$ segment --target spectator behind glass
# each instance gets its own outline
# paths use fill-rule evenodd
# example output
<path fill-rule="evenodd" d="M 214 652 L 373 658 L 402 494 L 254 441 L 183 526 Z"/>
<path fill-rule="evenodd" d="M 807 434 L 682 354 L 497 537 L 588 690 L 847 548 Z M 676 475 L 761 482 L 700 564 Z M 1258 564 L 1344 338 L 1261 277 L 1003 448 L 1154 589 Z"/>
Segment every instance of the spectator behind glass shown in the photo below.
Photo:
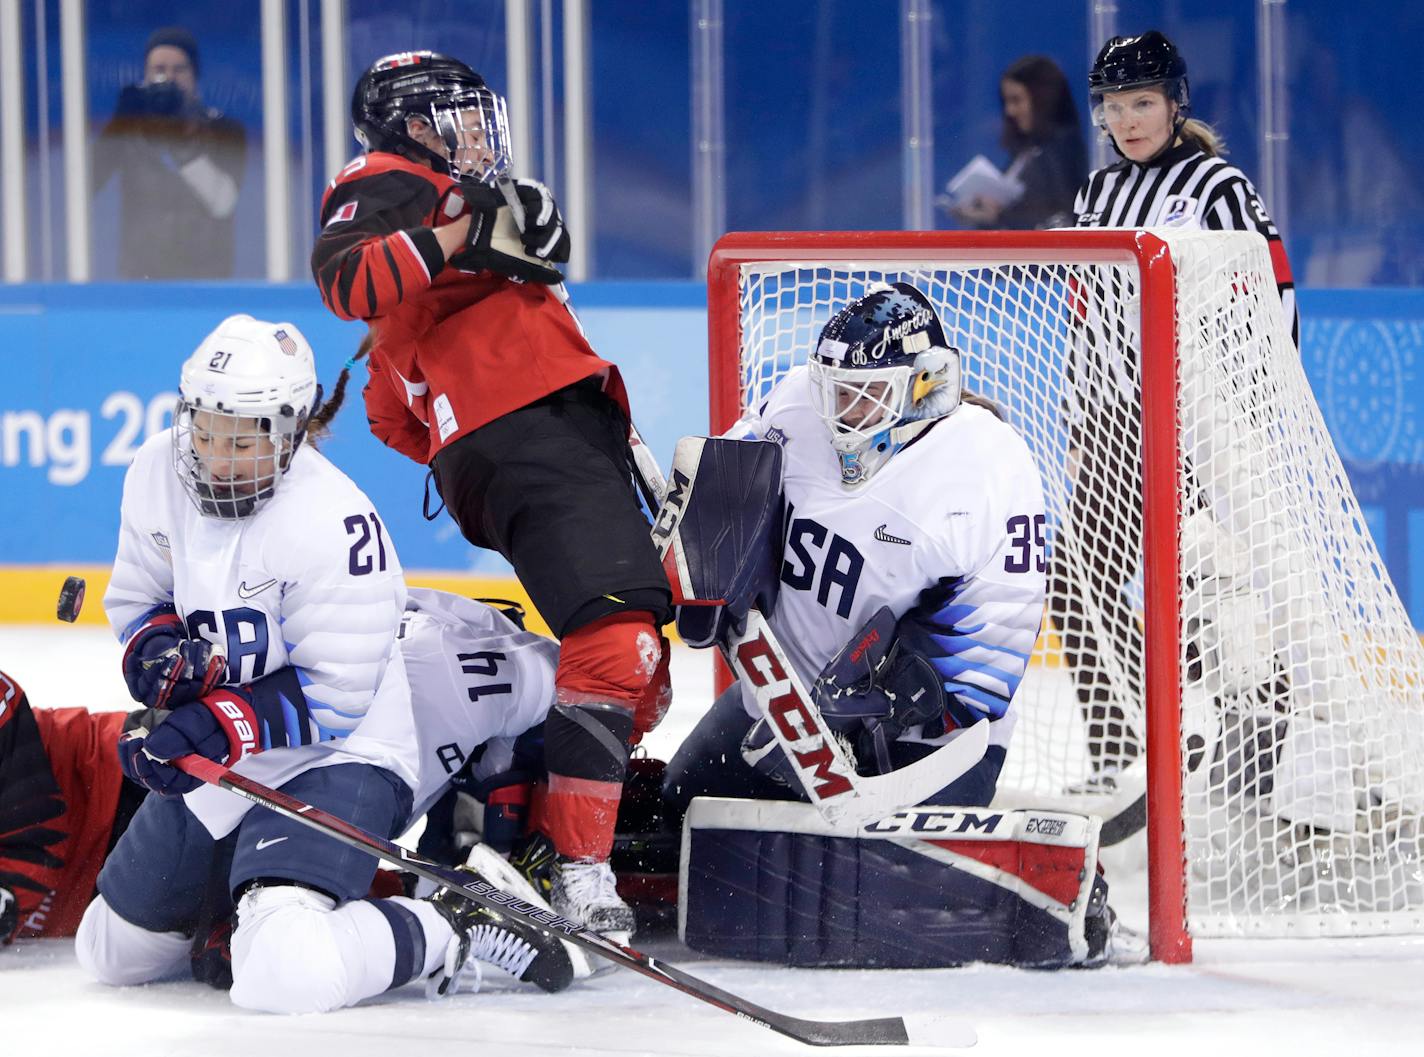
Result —
<path fill-rule="evenodd" d="M 234 215 L 245 158 L 245 133 L 240 124 L 201 102 L 198 88 L 199 56 L 196 41 L 186 29 L 170 26 L 153 32 L 146 46 L 143 81 L 122 88 L 114 115 L 102 131 L 95 152 L 95 192 L 117 173 L 121 184 L 119 274 L 125 278 L 220 278 L 232 276 L 234 256 Z"/>
<path fill-rule="evenodd" d="M 1025 193 L 1016 201 L 1004 206 L 979 198 L 949 211 L 963 223 L 979 229 L 1023 229 L 1070 226 L 1074 223 L 1072 208 L 1075 194 L 1087 175 L 1087 155 L 1077 111 L 1068 83 L 1061 69 L 1048 57 L 1033 55 L 1018 59 L 1003 72 L 1000 84 L 1003 118 L 1001 145 L 1010 153 L 1010 164 L 1005 174 L 1023 183 Z"/>

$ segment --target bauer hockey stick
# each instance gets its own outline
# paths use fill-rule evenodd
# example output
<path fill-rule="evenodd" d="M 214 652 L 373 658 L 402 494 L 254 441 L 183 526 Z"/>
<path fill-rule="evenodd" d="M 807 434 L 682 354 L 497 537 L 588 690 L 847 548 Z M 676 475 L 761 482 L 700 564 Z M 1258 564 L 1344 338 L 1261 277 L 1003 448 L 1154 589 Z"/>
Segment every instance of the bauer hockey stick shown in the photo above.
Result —
<path fill-rule="evenodd" d="M 718 646 L 735 676 L 755 688 L 756 698 L 770 728 L 809 799 L 828 822 L 843 825 L 848 836 L 860 826 L 884 818 L 905 807 L 918 804 L 943 789 L 981 761 L 988 744 L 988 721 L 982 721 L 963 730 L 957 737 L 911 765 L 882 775 L 862 776 L 825 721 L 763 614 L 751 607 L 741 629 L 733 629 Z M 635 427 L 630 426 L 630 443 L 641 490 L 655 514 L 653 537 L 676 597 L 688 594 L 682 556 L 676 543 L 677 529 L 696 483 L 695 465 L 682 470 L 682 448 L 698 438 L 684 438 L 674 459 L 672 489 Z"/>
<path fill-rule="evenodd" d="M 798 1018 L 772 1011 L 713 985 L 660 960 L 613 941 L 576 922 L 519 899 L 476 876 L 434 863 L 329 813 L 195 754 L 170 761 L 172 765 L 203 782 L 219 787 L 450 890 L 479 905 L 521 919 L 543 933 L 578 946 L 729 1013 L 811 1046 L 886 1045 L 973 1046 L 977 1039 L 973 1029 L 950 1018 L 928 1015 L 837 1021 L 822 1021 Z"/>

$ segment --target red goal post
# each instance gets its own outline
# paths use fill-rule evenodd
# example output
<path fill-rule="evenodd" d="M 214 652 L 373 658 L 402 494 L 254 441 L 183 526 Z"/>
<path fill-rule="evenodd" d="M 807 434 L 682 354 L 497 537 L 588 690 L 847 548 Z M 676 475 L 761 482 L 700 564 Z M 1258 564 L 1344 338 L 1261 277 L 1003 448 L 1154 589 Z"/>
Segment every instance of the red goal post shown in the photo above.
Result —
<path fill-rule="evenodd" d="M 1264 240 L 1251 233 L 1087 230 L 1048 232 L 837 232 L 728 234 L 713 248 L 708 271 L 711 428 L 720 433 L 804 356 L 831 312 L 875 283 L 904 279 L 929 293 L 964 358 L 966 386 L 994 399 L 1031 444 L 1045 477 L 1053 570 L 1049 615 L 1003 778 L 1054 804 L 1075 793 L 1091 811 L 1108 778 L 1126 783 L 1146 767 L 1150 936 L 1155 959 L 1190 961 L 1193 935 L 1317 935 L 1424 930 L 1424 873 L 1418 867 L 1421 791 L 1410 770 L 1424 774 L 1422 652 L 1368 534 L 1306 383 L 1276 293 Z M 1375 755 L 1384 762 L 1352 785 L 1316 764 L 1322 729 L 1343 746 L 1341 759 Z M 1379 819 L 1348 819 L 1341 805 L 1375 779 L 1391 800 Z M 1381 842 L 1402 840 L 1409 855 L 1384 881 L 1364 874 Z M 1348 856 L 1358 887 L 1342 893 L 1320 883 L 1321 861 Z M 1334 850 L 1317 855 L 1322 818 Z M 1318 562 L 1307 556 L 1312 543 L 1329 554 Z M 1398 726 L 1388 720 L 1390 707 L 1407 715 Z"/>

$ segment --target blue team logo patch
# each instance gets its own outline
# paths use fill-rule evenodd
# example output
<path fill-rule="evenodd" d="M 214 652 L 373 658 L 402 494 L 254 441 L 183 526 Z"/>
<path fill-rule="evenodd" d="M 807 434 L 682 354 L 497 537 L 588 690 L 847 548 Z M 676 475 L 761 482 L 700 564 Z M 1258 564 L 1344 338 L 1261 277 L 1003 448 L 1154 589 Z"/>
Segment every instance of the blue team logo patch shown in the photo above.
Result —
<path fill-rule="evenodd" d="M 788 438 L 784 431 L 779 426 L 772 426 L 767 431 L 764 439 L 771 442 L 784 446 Z"/>
<path fill-rule="evenodd" d="M 163 531 L 154 531 L 151 535 L 154 542 L 160 549 L 171 549 L 171 544 L 168 536 Z"/>
<path fill-rule="evenodd" d="M 1191 197 L 1184 195 L 1169 196 L 1163 203 L 1160 224 L 1166 226 L 1185 226 L 1195 221 L 1197 210 L 1197 201 Z"/>

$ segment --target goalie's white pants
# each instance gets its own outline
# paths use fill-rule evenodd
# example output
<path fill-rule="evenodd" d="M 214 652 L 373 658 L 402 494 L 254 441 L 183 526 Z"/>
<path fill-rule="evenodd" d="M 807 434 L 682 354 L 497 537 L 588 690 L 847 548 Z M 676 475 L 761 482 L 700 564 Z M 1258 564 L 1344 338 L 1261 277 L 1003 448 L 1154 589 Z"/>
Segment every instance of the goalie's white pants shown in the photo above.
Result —
<path fill-rule="evenodd" d="M 332 898 L 296 885 L 251 888 L 238 904 L 237 925 L 232 936 L 233 1002 L 242 1008 L 275 1013 L 322 1012 L 350 1005 L 391 988 L 396 960 L 395 939 L 386 917 L 368 900 L 353 901 L 336 908 Z M 124 920 L 99 896 L 88 906 L 76 937 L 76 952 L 81 966 L 99 982 L 112 985 L 135 985 L 176 975 L 187 969 L 190 941 L 179 933 L 153 933 Z M 440 966 L 452 935 L 450 927 L 428 902 L 400 898 L 392 899 L 417 917 L 426 938 L 421 978 Z"/>

